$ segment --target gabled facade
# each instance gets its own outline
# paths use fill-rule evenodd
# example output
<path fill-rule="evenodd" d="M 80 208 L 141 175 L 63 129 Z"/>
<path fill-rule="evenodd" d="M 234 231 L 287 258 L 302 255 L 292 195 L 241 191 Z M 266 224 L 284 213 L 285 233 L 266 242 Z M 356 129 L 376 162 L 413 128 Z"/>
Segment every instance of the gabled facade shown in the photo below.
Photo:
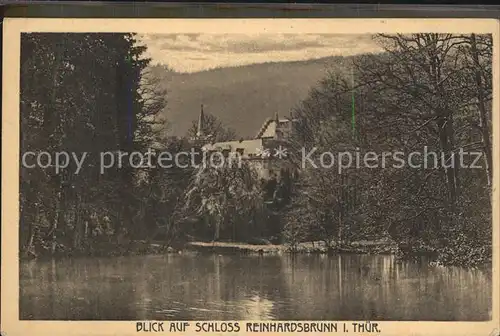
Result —
<path fill-rule="evenodd" d="M 293 133 L 296 120 L 292 118 L 279 118 L 277 113 L 274 118 L 266 119 L 256 135 L 254 139 L 244 140 L 237 140 L 221 142 L 212 142 L 210 138 L 204 133 L 204 114 L 202 105 L 199 118 L 197 135 L 194 141 L 204 144 L 202 148 L 205 151 L 220 151 L 228 155 L 231 153 L 238 153 L 242 159 L 247 160 L 254 166 L 261 179 L 268 179 L 275 178 L 279 179 L 284 171 L 289 171 L 291 166 L 286 158 L 286 149 L 288 141 Z"/>

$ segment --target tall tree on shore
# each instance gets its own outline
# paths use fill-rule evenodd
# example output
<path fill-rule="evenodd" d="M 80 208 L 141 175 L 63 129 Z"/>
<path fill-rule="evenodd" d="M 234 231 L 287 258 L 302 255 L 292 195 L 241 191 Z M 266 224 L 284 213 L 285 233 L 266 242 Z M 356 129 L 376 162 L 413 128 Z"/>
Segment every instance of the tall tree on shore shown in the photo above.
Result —
<path fill-rule="evenodd" d="M 222 238 L 241 239 L 247 237 L 251 230 L 256 234 L 258 229 L 256 220 L 263 209 L 263 197 L 256 173 L 250 164 L 236 157 L 224 158 L 220 155 L 212 155 L 208 162 L 203 163 L 195 170 L 190 184 L 186 190 L 184 211 L 194 214 L 201 220 L 201 224 L 212 231 L 214 241 Z"/>
<path fill-rule="evenodd" d="M 45 151 L 52 154 L 59 152 L 74 152 L 80 157 L 86 152 L 83 168 L 76 174 L 74 161 L 62 172 L 56 172 L 53 166 L 45 169 L 21 167 L 21 225 L 20 229 L 22 244 L 30 253 L 34 253 L 36 244 L 39 251 L 48 249 L 55 253 L 57 249 L 79 249 L 92 242 L 91 237 L 103 232 L 101 216 L 110 219 L 106 225 L 108 232 L 118 232 L 122 228 L 133 229 L 133 224 L 129 220 L 134 209 L 134 187 L 136 179 L 135 173 L 128 164 L 107 170 L 105 175 L 100 173 L 100 153 L 107 152 L 141 150 L 147 146 L 152 132 L 150 127 L 155 115 L 163 108 L 165 101 L 156 99 L 150 100 L 141 91 L 142 72 L 150 61 L 142 56 L 146 48 L 137 45 L 132 34 L 70 34 L 30 33 L 22 35 L 21 65 L 21 153 Z M 154 88 L 149 88 L 149 96 L 161 96 L 154 94 Z M 131 209 L 124 208 L 123 204 L 132 204 Z"/>

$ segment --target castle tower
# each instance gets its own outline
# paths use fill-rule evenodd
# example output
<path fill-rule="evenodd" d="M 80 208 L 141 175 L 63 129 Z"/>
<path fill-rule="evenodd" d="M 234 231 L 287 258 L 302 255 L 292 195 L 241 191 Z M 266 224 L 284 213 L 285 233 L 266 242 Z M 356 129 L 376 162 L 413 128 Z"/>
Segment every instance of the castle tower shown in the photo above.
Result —
<path fill-rule="evenodd" d="M 197 128 L 195 136 L 191 139 L 191 141 L 201 147 L 212 142 L 210 134 L 206 134 L 205 123 L 204 107 L 202 103 L 201 107 L 198 121 Z"/>

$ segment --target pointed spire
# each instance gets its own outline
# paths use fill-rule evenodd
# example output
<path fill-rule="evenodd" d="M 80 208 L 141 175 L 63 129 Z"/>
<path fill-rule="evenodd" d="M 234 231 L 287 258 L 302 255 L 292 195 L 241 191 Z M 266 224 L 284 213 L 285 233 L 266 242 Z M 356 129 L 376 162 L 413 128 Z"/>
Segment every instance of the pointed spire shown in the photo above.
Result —
<path fill-rule="evenodd" d="M 279 123 L 279 119 L 278 112 L 276 112 L 275 115 L 275 119 L 276 123 Z"/>
<path fill-rule="evenodd" d="M 204 135 L 203 132 L 204 124 L 203 126 L 204 120 L 204 115 L 203 104 L 201 104 L 201 109 L 198 122 L 197 137 L 201 137 Z"/>

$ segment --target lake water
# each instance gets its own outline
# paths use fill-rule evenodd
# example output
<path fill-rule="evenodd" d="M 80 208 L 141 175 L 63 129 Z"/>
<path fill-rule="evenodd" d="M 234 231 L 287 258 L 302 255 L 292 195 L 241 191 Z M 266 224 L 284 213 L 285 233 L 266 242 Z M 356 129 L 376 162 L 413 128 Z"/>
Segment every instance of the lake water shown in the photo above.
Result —
<path fill-rule="evenodd" d="M 92 258 L 22 262 L 20 268 L 20 319 L 42 320 L 279 320 L 489 320 L 492 301 L 492 286 L 491 275 L 481 271 L 450 267 L 434 267 L 425 262 L 413 262 L 397 263 L 393 256 L 345 255 L 334 256 L 318 255 L 244 256 L 178 254 L 174 255 Z"/>

